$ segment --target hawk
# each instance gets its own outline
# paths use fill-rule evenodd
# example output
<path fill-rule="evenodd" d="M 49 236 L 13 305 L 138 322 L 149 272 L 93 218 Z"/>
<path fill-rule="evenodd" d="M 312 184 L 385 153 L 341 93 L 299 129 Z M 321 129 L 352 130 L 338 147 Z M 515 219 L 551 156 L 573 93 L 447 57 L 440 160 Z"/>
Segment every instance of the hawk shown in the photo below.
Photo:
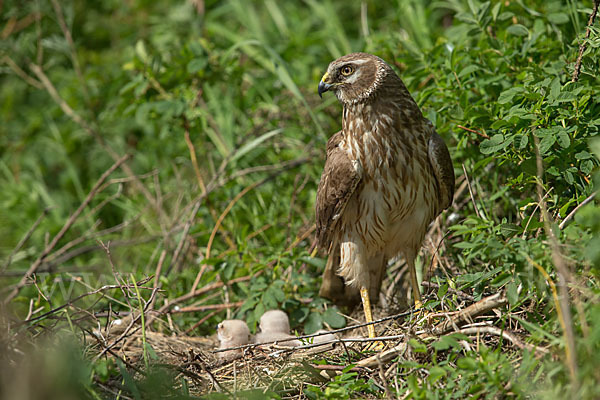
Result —
<path fill-rule="evenodd" d="M 318 85 L 318 94 L 332 90 L 343 105 L 342 130 L 333 135 L 327 143 L 327 158 L 317 192 L 316 207 L 317 239 L 320 247 L 329 252 L 329 258 L 320 295 L 339 301 L 344 296 L 353 296 L 359 290 L 367 322 L 372 322 L 371 302 L 377 299 L 388 260 L 402 253 L 409 268 L 413 298 L 417 307 L 422 307 L 414 262 L 430 223 L 453 202 L 455 176 L 450 155 L 443 140 L 436 132 L 431 122 L 424 117 L 402 81 L 387 63 L 377 56 L 364 53 L 351 53 L 332 62 Z M 369 325 L 369 337 L 375 337 L 374 325 Z M 341 279 L 334 274 L 341 276 L 348 287 L 344 287 Z"/>

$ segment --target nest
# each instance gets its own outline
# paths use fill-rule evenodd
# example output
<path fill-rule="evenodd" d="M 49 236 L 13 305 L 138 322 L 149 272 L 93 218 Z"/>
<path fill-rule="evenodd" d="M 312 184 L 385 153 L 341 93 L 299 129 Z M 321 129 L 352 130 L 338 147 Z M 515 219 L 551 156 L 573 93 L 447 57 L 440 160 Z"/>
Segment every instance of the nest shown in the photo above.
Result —
<path fill-rule="evenodd" d="M 104 340 L 103 353 L 120 359 L 141 378 L 144 373 L 144 340 L 151 350 L 154 361 L 175 371 L 175 382 L 181 382 L 184 377 L 191 393 L 199 395 L 216 391 L 229 394 L 245 390 L 256 390 L 277 392 L 281 396 L 293 398 L 300 395 L 307 386 L 320 386 L 343 373 L 353 372 L 368 379 L 384 390 L 388 381 L 397 371 L 397 363 L 409 360 L 420 362 L 429 357 L 425 352 L 412 353 L 409 338 L 429 343 L 445 335 L 455 332 L 474 337 L 490 346 L 496 346 L 503 338 L 502 345 L 507 351 L 529 349 L 540 357 L 548 353 L 547 349 L 537 347 L 522 341 L 522 333 L 499 328 L 494 325 L 499 317 L 489 311 L 501 309 L 507 302 L 503 293 L 496 293 L 453 313 L 425 314 L 411 311 L 382 318 L 374 322 L 381 336 L 371 339 L 356 336 L 367 324 L 360 324 L 333 331 L 338 335 L 336 340 L 325 344 L 309 344 L 294 348 L 284 348 L 275 343 L 264 345 L 247 345 L 223 350 L 239 350 L 239 356 L 235 358 L 219 357 L 217 336 L 203 338 L 167 335 L 155 332 L 143 332 L 132 321 L 123 329 L 109 332 L 109 338 Z M 466 351 L 471 351 L 468 341 L 462 341 Z M 297 338 L 310 341 L 313 334 Z"/>

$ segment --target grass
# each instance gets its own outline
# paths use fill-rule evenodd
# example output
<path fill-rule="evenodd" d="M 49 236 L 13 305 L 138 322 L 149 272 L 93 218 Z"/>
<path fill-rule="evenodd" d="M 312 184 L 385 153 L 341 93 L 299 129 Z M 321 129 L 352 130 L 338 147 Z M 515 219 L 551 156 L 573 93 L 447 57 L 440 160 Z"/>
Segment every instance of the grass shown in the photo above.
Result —
<path fill-rule="evenodd" d="M 598 398 L 598 283 L 600 212 L 594 195 L 598 177 L 598 24 L 584 37 L 593 2 L 527 1 L 504 3 L 454 0 L 442 2 L 399 1 L 391 7 L 371 2 L 306 1 L 302 3 L 223 1 L 160 3 L 139 0 L 124 3 L 56 2 L 42 0 L 35 2 L 3 2 L 0 77 L 0 292 L 3 300 L 34 265 L 36 270 L 3 308 L 2 363 L 18 367 L 2 370 L 2 394 L 25 389 L 37 366 L 57 364 L 40 381 L 40 393 L 63 390 L 63 398 L 142 398 L 151 393 L 188 399 L 194 378 L 153 367 L 159 362 L 147 334 L 155 332 L 208 336 L 223 318 L 244 317 L 253 331 L 264 310 L 281 307 L 290 315 L 292 327 L 302 334 L 349 324 L 339 309 L 317 296 L 324 256 L 311 257 L 314 200 L 328 136 L 340 129 L 341 108 L 332 95 L 319 100 L 315 87 L 330 61 L 350 51 L 368 51 L 383 57 L 396 69 L 423 110 L 449 145 L 457 177 L 455 205 L 435 225 L 420 257 L 421 275 L 437 286 L 427 290 L 428 309 L 453 312 L 494 293 L 505 293 L 508 304 L 486 320 L 533 346 L 547 348 L 550 354 L 540 358 L 491 334 L 460 334 L 452 339 L 411 337 L 411 354 L 396 359 L 384 372 L 343 370 L 333 379 L 296 388 L 295 396 L 313 398 L 397 397 L 404 398 L 561 398 L 566 393 L 575 398 Z M 145 309 L 162 310 L 163 316 L 142 313 L 144 363 L 137 366 L 97 355 L 87 333 L 106 324 L 109 313 Z M 322 359 L 343 368 L 360 360 L 341 355 Z M 390 266 L 384 289 L 391 288 L 403 270 Z M 578 81 L 571 81 L 582 42 L 585 46 Z M 101 180 L 101 176 L 125 153 L 132 157 Z M 38 349 L 65 345 L 64 357 Z M 267 396 L 283 398 L 292 394 L 271 388 Z M 72 46 L 60 25 L 63 21 L 73 38 Z M 98 180 L 98 191 L 85 200 Z M 61 373 L 76 383 L 62 383 Z"/>

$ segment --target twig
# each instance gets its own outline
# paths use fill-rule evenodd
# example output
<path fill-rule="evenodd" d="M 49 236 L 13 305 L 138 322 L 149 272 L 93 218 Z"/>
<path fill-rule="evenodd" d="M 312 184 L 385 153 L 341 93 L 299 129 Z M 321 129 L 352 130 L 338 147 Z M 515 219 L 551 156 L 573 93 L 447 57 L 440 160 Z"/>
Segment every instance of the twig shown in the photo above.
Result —
<path fill-rule="evenodd" d="M 559 225 L 559 229 L 561 229 L 561 230 L 573 219 L 575 215 L 579 210 L 581 208 L 593 200 L 597 192 L 594 192 L 589 196 L 571 211 L 563 220 Z"/>
<path fill-rule="evenodd" d="M 4 272 L 10 265 L 14 256 L 22 247 L 29 239 L 35 230 L 48 213 L 51 208 L 46 208 L 22 238 L 18 243 L 9 255 L 6 261 L 0 270 L 0 274 Z"/>
<path fill-rule="evenodd" d="M 41 82 L 52 99 L 57 103 L 64 113 L 96 140 L 99 144 L 109 155 L 116 163 L 121 158 L 117 152 L 105 142 L 103 138 L 91 125 L 72 109 L 60 95 L 41 67 L 30 62 L 29 67 Z M 155 199 L 150 192 L 141 182 L 138 176 L 134 174 L 133 170 L 126 163 L 122 163 L 121 167 L 127 176 L 132 179 L 135 186 L 140 191 L 153 207 L 158 214 L 162 216 L 164 214 L 164 210 L 157 206 Z"/>
<path fill-rule="evenodd" d="M 134 318 L 132 318 L 130 323 L 121 335 L 112 343 L 104 348 L 95 358 L 95 361 L 99 359 L 107 352 L 118 343 L 126 337 L 133 334 L 142 328 L 141 326 L 137 327 L 136 329 L 132 330 L 131 329 L 136 322 L 148 311 L 148 307 L 151 303 L 158 290 L 157 288 L 153 288 L 149 299 L 144 306 L 141 313 Z M 150 318 L 146 325 L 150 325 Z"/>
<path fill-rule="evenodd" d="M 475 301 L 474 297 L 464 292 L 450 288 L 447 289 L 448 293 L 454 294 L 460 298 L 465 299 L 463 300 Z M 426 281 L 422 281 L 421 285 L 426 287 L 439 288 L 440 286 L 439 284 L 432 282 Z"/>
<path fill-rule="evenodd" d="M 580 45 L 579 49 L 579 53 L 576 62 L 572 77 L 572 82 L 576 82 L 578 81 L 581 68 L 582 57 L 587 45 L 586 41 L 589 37 L 591 32 L 591 27 L 594 23 L 598 11 L 599 3 L 600 5 L 600 0 L 595 0 L 592 12 L 589 18 L 584 39 Z"/>
<path fill-rule="evenodd" d="M 344 332 L 364 327 L 370 325 L 378 324 L 382 322 L 393 320 L 413 314 L 423 310 L 421 309 L 417 309 L 381 318 L 375 321 L 352 325 L 347 327 L 329 331 L 305 335 L 298 336 L 285 340 L 265 342 L 258 344 L 250 344 L 224 349 L 219 349 L 213 350 L 213 353 L 218 353 L 223 351 L 234 350 L 249 348 L 259 345 L 273 344 L 277 342 L 282 342 L 290 340 L 298 340 L 312 338 L 319 336 Z M 402 339 L 405 335 L 395 335 L 393 336 L 386 336 L 371 338 L 359 338 L 337 339 L 325 342 L 315 343 L 316 346 L 333 343 L 346 342 L 366 342 L 392 340 Z M 304 345 L 297 348 L 303 348 L 316 347 L 312 345 Z"/>
<path fill-rule="evenodd" d="M 71 33 L 68 28 L 64 18 L 63 13 L 58 0 L 51 0 L 60 27 L 66 40 L 69 47 L 71 57 L 74 69 L 79 80 L 82 88 L 84 97 L 89 106 L 90 100 L 88 90 L 81 70 L 76 51 L 74 42 Z"/>
<path fill-rule="evenodd" d="M 534 139 L 537 170 L 537 191 L 544 224 L 544 229 L 549 240 L 552 252 L 552 259 L 557 271 L 559 292 L 559 308 L 563 312 L 558 312 L 558 317 L 563 329 L 565 341 L 565 349 L 567 364 L 571 375 L 572 389 L 573 393 L 577 393 L 579 386 L 577 367 L 577 358 L 570 306 L 570 300 L 568 288 L 570 272 L 560 249 L 559 243 L 551 227 L 551 221 L 543 195 L 544 190 L 543 185 L 543 161 L 539 151 L 539 140 L 537 136 L 533 135 Z"/>
<path fill-rule="evenodd" d="M 396 346 L 388 350 L 382 352 L 375 355 L 359 361 L 356 364 L 357 367 L 366 367 L 371 368 L 378 367 L 379 364 L 383 364 L 391 361 L 397 357 L 405 353 L 408 348 L 408 343 L 401 343 Z"/>
<path fill-rule="evenodd" d="M 244 301 L 234 302 L 236 303 L 212 304 L 200 306 L 193 306 L 183 307 L 175 310 L 171 310 L 168 312 L 172 314 L 176 313 L 180 313 L 195 312 L 211 310 L 223 310 L 228 308 L 232 308 L 239 307 L 243 305 Z"/>
<path fill-rule="evenodd" d="M 454 326 L 458 326 L 463 323 L 468 321 L 475 317 L 493 309 L 507 304 L 507 300 L 503 292 L 499 292 L 495 294 L 482 299 L 479 301 L 461 310 L 446 320 L 434 326 L 431 331 L 433 335 L 441 335 L 450 331 Z"/>
<path fill-rule="evenodd" d="M 470 195 L 471 200 L 473 204 L 474 209 L 477 216 L 477 217 L 481 219 L 481 217 L 477 204 L 475 200 L 474 195 L 468 175 L 464 164 L 462 164 L 462 166 L 465 178 L 466 179 Z"/>
<path fill-rule="evenodd" d="M 206 286 L 193 292 L 188 293 L 172 300 L 168 303 L 162 306 L 157 312 L 157 316 L 166 313 L 171 308 L 177 304 L 183 301 L 188 300 L 195 297 L 208 292 L 212 290 L 220 288 L 227 284 L 231 284 L 240 282 L 247 281 L 259 275 L 263 271 L 260 271 L 253 275 L 249 275 L 233 279 L 227 282 L 216 282 L 212 284 Z M 148 325 L 153 321 L 156 316 L 152 316 L 148 318 Z"/>
<path fill-rule="evenodd" d="M 474 327 L 462 328 L 455 333 L 460 333 L 470 335 L 484 333 L 500 336 L 509 341 L 514 345 L 521 349 L 525 349 L 536 352 L 536 356 L 542 356 L 548 354 L 549 352 L 547 349 L 536 346 L 522 341 L 515 333 L 505 330 L 499 328 L 494 326 L 487 326 L 483 327 Z"/>
<path fill-rule="evenodd" d="M 188 335 L 194 330 L 200 326 L 209 319 L 219 313 L 222 310 L 214 310 L 195 323 L 190 328 L 186 329 L 184 333 Z"/>
<path fill-rule="evenodd" d="M 236 203 L 247 193 L 251 190 L 265 183 L 274 177 L 274 174 L 262 180 L 256 182 L 246 187 L 233 198 L 226 207 L 219 217 L 212 231 L 207 244 L 205 256 L 205 259 L 209 259 L 213 241 L 224 219 L 231 210 Z M 196 277 L 190 292 L 194 292 L 196 289 L 206 268 L 207 264 L 203 264 L 201 267 L 199 272 Z"/>
<path fill-rule="evenodd" d="M 201 194 L 206 194 L 206 186 L 202 177 L 198 164 L 195 149 L 190 137 L 189 128 L 189 123 L 187 118 L 183 117 L 184 131 L 184 136 L 190 155 L 190 157 L 199 186 L 201 190 Z"/>
<path fill-rule="evenodd" d="M 2 57 L 2 62 L 6 63 L 13 71 L 13 72 L 27 83 L 34 87 L 38 89 L 43 89 L 43 84 L 36 80 L 29 75 L 14 62 L 10 57 L 6 55 Z"/>
<path fill-rule="evenodd" d="M 69 218 L 62 228 L 53 239 L 46 247 L 42 253 L 34 262 L 19 282 L 11 292 L 4 300 L 5 304 L 9 302 L 17 295 L 21 288 L 25 286 L 29 278 L 39 267 L 52 250 L 62 238 L 74 223 L 78 217 L 93 198 L 104 181 L 111 174 L 131 156 L 125 155 L 118 160 L 106 171 L 102 175 L 84 200 L 74 213 Z"/>
<path fill-rule="evenodd" d="M 457 125 L 457 127 L 472 133 L 474 133 L 485 139 L 490 139 L 490 137 L 486 134 L 470 128 L 465 127 L 461 125 Z"/>
<path fill-rule="evenodd" d="M 104 285 L 104 286 L 89 292 L 80 295 L 75 298 L 70 300 L 66 303 L 51 310 L 43 314 L 33 318 L 24 320 L 20 324 L 28 323 L 37 321 L 55 313 L 65 308 L 70 306 L 74 303 L 83 298 L 105 291 L 117 289 L 121 289 L 121 285 Z M 153 290 L 154 288 L 147 287 L 141 286 L 149 281 L 152 278 L 150 277 L 137 282 L 138 288 L 148 290 Z M 133 285 L 128 285 L 132 288 L 133 288 Z"/>
<path fill-rule="evenodd" d="M 310 366 L 314 368 L 319 370 L 332 371 L 342 371 L 348 367 L 345 365 L 334 365 L 310 364 Z M 348 370 L 348 371 L 353 372 L 364 372 L 365 370 L 364 368 L 360 367 L 353 367 Z"/>

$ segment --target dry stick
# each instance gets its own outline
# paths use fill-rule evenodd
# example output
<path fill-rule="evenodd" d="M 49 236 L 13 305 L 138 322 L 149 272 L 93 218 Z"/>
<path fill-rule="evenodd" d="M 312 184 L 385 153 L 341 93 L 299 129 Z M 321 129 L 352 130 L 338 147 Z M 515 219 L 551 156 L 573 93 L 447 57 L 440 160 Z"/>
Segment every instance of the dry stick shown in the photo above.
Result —
<path fill-rule="evenodd" d="M 474 133 L 485 139 L 490 139 L 490 138 L 487 134 L 479 132 L 479 131 L 465 127 L 461 125 L 457 125 L 457 127 L 472 133 Z"/>
<path fill-rule="evenodd" d="M 84 200 L 78 208 L 69 218 L 63 227 L 46 247 L 42 253 L 34 262 L 19 282 L 11 292 L 4 300 L 4 304 L 8 303 L 17 295 L 21 288 L 25 286 L 30 277 L 39 267 L 52 250 L 62 238 L 74 223 L 78 217 L 93 198 L 104 181 L 111 174 L 129 158 L 129 155 L 125 155 L 116 162 L 106 171 L 102 175 Z"/>
<path fill-rule="evenodd" d="M 597 193 L 598 192 L 594 192 L 589 196 L 571 211 L 563 220 L 559 225 L 559 229 L 561 229 L 561 230 L 573 219 L 575 215 L 579 210 L 581 208 L 593 200 Z"/>
<path fill-rule="evenodd" d="M 6 261 L 0 270 L 0 274 L 4 272 L 10 265 L 14 256 L 22 247 L 29 239 L 35 230 L 50 210 L 50 208 L 46 208 L 22 238 L 13 250 L 9 255 Z"/>
<path fill-rule="evenodd" d="M 194 330 L 200 326 L 209 319 L 219 313 L 222 310 L 214 310 L 202 318 L 184 332 L 187 336 L 188 335 Z"/>
<path fill-rule="evenodd" d="M 527 343 L 523 342 L 515 333 L 505 330 L 503 330 L 495 326 L 487 326 L 483 327 L 471 327 L 463 328 L 457 331 L 457 333 L 461 333 L 469 335 L 484 333 L 486 333 L 502 337 L 521 349 L 526 349 L 535 352 L 537 356 L 542 356 L 549 353 L 548 349 L 543 348 Z"/>
<path fill-rule="evenodd" d="M 7 64 L 13 71 L 13 72 L 27 83 L 34 87 L 38 89 L 42 89 L 44 87 L 41 83 L 30 76 L 17 65 L 10 57 L 6 55 L 2 57 L 1 61 Z"/>
<path fill-rule="evenodd" d="M 470 320 L 475 317 L 493 309 L 507 304 L 507 300 L 503 292 L 499 292 L 475 303 L 461 310 L 452 316 L 447 320 L 443 321 L 432 328 L 431 333 L 439 336 L 452 330 L 452 328 Z"/>
<path fill-rule="evenodd" d="M 163 249 L 159 257 L 154 277 L 155 277 L 154 286 L 155 287 L 159 288 L 161 287 L 160 280 L 160 276 L 162 271 L 162 267 L 167 253 L 167 249 Z M 154 308 L 154 304 L 150 304 L 149 309 L 153 309 Z"/>
<path fill-rule="evenodd" d="M 376 367 L 380 364 L 389 362 L 405 352 L 408 348 L 408 343 L 401 343 L 396 346 L 388 350 L 382 352 L 375 355 L 359 361 L 356 364 L 357 367 L 364 367 L 371 368 Z"/>
<path fill-rule="evenodd" d="M 176 310 L 171 311 L 170 314 L 179 313 L 196 312 L 200 311 L 213 310 L 221 310 L 229 308 L 240 307 L 245 302 L 243 301 L 233 303 L 213 304 L 206 305 L 200 306 L 193 306 L 183 307 Z"/>
<path fill-rule="evenodd" d="M 343 370 L 348 367 L 344 365 L 331 365 L 325 364 L 327 365 L 315 364 L 310 364 L 310 366 L 314 368 L 319 370 L 332 371 L 341 371 Z M 364 368 L 360 367 L 353 367 L 346 371 L 353 372 L 364 372 L 365 370 Z"/>
<path fill-rule="evenodd" d="M 48 93 L 59 106 L 65 114 L 81 127 L 98 142 L 100 146 L 104 149 L 115 162 L 120 159 L 119 154 L 106 143 L 101 135 L 94 129 L 65 102 L 60 96 L 52 83 L 39 65 L 31 63 L 29 65 L 30 68 L 41 82 Z M 155 199 L 147 188 L 141 183 L 140 178 L 136 176 L 131 168 L 125 162 L 120 166 L 127 176 L 131 179 L 138 190 L 143 194 L 159 215 L 163 215 L 164 211 L 157 205 Z"/>
<path fill-rule="evenodd" d="M 589 37 L 591 32 L 591 27 L 594 23 L 598 11 L 599 3 L 600 5 L 600 0 L 595 0 L 592 12 L 588 21 L 588 22 L 584 39 L 580 45 L 579 49 L 579 53 L 577 58 L 576 63 L 572 77 L 572 82 L 578 81 L 581 67 L 582 58 L 586 48 L 586 41 Z"/>
<path fill-rule="evenodd" d="M 51 310 L 43 314 L 33 318 L 24 320 L 20 324 L 28 323 L 37 321 L 55 313 L 71 305 L 81 299 L 95 294 L 110 290 L 121 289 L 121 285 L 106 285 L 89 292 L 85 293 L 74 298 L 70 300 L 66 303 Z M 147 278 L 138 282 L 138 288 L 148 290 L 152 290 L 155 288 L 140 286 L 148 282 L 152 278 Z M 128 285 L 132 287 L 133 289 L 133 285 Z"/>
<path fill-rule="evenodd" d="M 448 288 L 447 291 L 449 293 L 454 294 L 459 297 L 463 299 L 471 301 L 475 301 L 474 297 L 464 292 L 450 288 Z M 422 286 L 434 288 L 439 288 L 440 286 L 439 284 L 432 282 L 427 281 L 423 281 L 421 284 Z"/>
<path fill-rule="evenodd" d="M 468 188 L 470 195 L 471 200 L 473 204 L 474 209 L 476 213 L 477 217 L 481 219 L 481 216 L 478 209 L 477 204 L 475 200 L 474 195 L 470 181 L 464 164 L 462 164 L 462 168 L 464 173 L 465 178 L 467 182 Z"/>
<path fill-rule="evenodd" d="M 206 194 L 206 187 L 203 179 L 201 175 L 197 160 L 195 149 L 190 137 L 189 128 L 189 123 L 185 116 L 183 120 L 184 124 L 184 137 L 189 150 L 190 156 L 194 170 L 199 186 L 201 189 L 201 194 Z"/>
<path fill-rule="evenodd" d="M 224 219 L 236 203 L 247 193 L 251 190 L 265 183 L 269 180 L 275 176 L 272 175 L 260 181 L 258 181 L 246 187 L 231 200 L 225 209 L 221 214 L 218 219 L 212 231 L 208 241 L 205 255 L 205 259 L 209 259 L 213 241 Z M 203 264 L 200 269 L 197 275 L 191 290 L 190 292 L 194 292 L 196 289 L 207 266 L 207 264 Z"/>
<path fill-rule="evenodd" d="M 69 47 L 71 57 L 74 69 L 79 80 L 83 91 L 84 97 L 89 106 L 90 99 L 87 87 L 81 70 L 76 51 L 74 42 L 71 33 L 68 28 L 65 21 L 62 10 L 58 1 L 59 0 L 51 0 L 58 22 Z"/>
<path fill-rule="evenodd" d="M 573 393 L 577 392 L 579 387 L 575 341 L 571 314 L 568 288 L 570 272 L 560 249 L 558 241 L 551 227 L 551 222 L 543 195 L 544 190 L 543 185 L 543 162 L 539 150 L 539 138 L 534 134 L 534 145 L 536 157 L 537 171 L 537 191 L 544 224 L 544 229 L 549 239 L 552 252 L 552 259 L 558 273 L 559 298 L 560 308 L 562 312 L 558 313 L 559 319 L 563 328 L 565 339 L 565 351 L 569 370 L 573 387 Z"/>
<path fill-rule="evenodd" d="M 290 339 L 299 339 L 297 340 L 312 338 L 319 336 L 344 332 L 387 321 L 396 319 L 422 311 L 424 309 L 416 309 L 385 317 L 369 322 L 354 325 L 338 329 L 319 333 L 297 336 Z M 379 341 L 399 339 L 404 337 L 404 335 L 397 335 L 393 336 L 386 336 L 371 338 L 342 339 L 338 339 L 327 342 L 322 342 L 314 344 L 317 346 L 331 343 L 348 342 L 364 342 Z M 211 352 L 216 353 L 225 351 L 242 349 L 254 347 L 261 345 L 273 344 L 277 342 L 283 342 L 287 340 L 281 340 L 277 341 L 271 341 L 258 344 L 249 344 L 233 347 L 221 349 L 216 349 Z M 306 346 L 314 347 L 311 344 Z"/>
<path fill-rule="evenodd" d="M 172 300 L 167 304 L 163 305 L 157 312 L 156 316 L 151 316 L 148 318 L 147 325 L 150 325 L 157 316 L 167 312 L 171 309 L 170 308 L 181 302 L 195 297 L 208 292 L 215 289 L 222 287 L 226 284 L 231 284 L 250 280 L 262 272 L 262 270 L 255 274 L 241 277 L 233 279 L 225 283 L 223 282 L 217 282 L 203 287 L 193 292 L 188 293 Z"/>
<path fill-rule="evenodd" d="M 129 335 L 132 335 L 143 327 L 140 326 L 135 329 L 131 331 L 131 329 L 136 322 L 143 317 L 141 313 L 134 318 L 133 318 L 128 326 L 120 336 L 112 343 L 104 348 L 94 359 L 95 362 L 100 358 L 113 347 L 122 340 Z M 148 307 L 159 290 L 157 288 L 153 288 L 150 297 L 149 301 L 145 304 L 142 310 L 144 314 L 148 311 Z M 150 323 L 148 322 L 145 324 L 147 325 Z"/>

